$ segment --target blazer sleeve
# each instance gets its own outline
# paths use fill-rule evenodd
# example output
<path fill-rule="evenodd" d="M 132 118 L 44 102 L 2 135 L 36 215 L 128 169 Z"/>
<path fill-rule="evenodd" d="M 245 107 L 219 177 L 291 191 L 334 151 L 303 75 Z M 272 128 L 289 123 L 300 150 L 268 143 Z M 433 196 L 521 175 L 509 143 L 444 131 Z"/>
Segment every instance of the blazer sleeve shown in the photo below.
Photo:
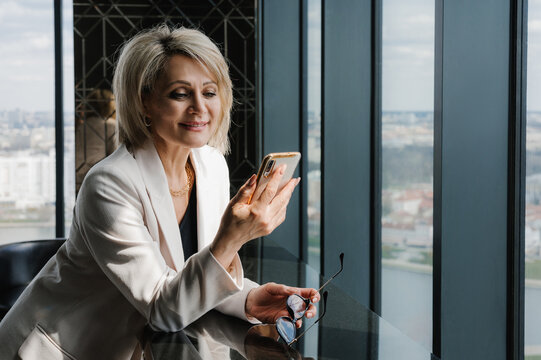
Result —
<path fill-rule="evenodd" d="M 248 318 L 245 311 L 245 305 L 247 296 L 250 291 L 251 290 L 259 286 L 256 282 L 252 281 L 247 278 L 244 278 L 244 282 L 242 290 L 229 297 L 219 304 L 215 309 L 221 312 L 221 313 L 231 315 L 249 322 L 254 324 L 256 323 L 260 323 L 260 321 L 254 318 Z"/>
<path fill-rule="evenodd" d="M 248 318 L 245 311 L 245 304 L 248 293 L 253 289 L 259 286 L 259 284 L 247 278 L 244 278 L 242 290 L 223 300 L 215 309 L 222 313 L 233 316 L 252 323 L 259 323 L 259 321 L 253 318 Z M 217 172 L 214 176 L 218 181 L 222 181 L 221 187 L 224 189 L 221 199 L 219 199 L 220 208 L 221 206 L 220 214 L 223 214 L 228 204 L 231 197 L 230 192 L 229 169 L 226 161 L 223 155 L 219 153 L 216 163 L 221 165 L 212 170 Z"/>
<path fill-rule="evenodd" d="M 134 184 L 127 173 L 114 166 L 99 166 L 89 173 L 79 194 L 75 214 L 83 240 L 100 269 L 130 303 L 145 317 L 153 329 L 161 331 L 178 331 L 191 323 L 229 297 L 243 289 L 243 280 L 238 284 L 216 260 L 207 246 L 191 257 L 182 270 L 178 272 L 167 266 L 160 252 L 159 245 L 150 235 L 144 221 L 144 209 Z M 234 267 L 242 269 L 238 256 Z"/>

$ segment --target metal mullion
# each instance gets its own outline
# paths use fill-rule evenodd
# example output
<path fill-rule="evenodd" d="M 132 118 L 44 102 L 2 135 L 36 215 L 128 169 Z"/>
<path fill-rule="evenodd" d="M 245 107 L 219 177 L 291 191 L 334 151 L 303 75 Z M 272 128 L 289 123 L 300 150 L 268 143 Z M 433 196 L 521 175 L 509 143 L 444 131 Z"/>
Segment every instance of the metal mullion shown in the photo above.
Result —
<path fill-rule="evenodd" d="M 526 110 L 527 22 L 527 0 L 515 0 L 511 2 L 510 21 L 510 55 L 509 78 L 509 111 L 508 182 L 508 258 L 507 281 L 508 287 L 507 302 L 507 360 L 522 360 L 524 356 L 524 312 L 525 290 L 525 234 L 525 193 L 526 161 Z"/>
<path fill-rule="evenodd" d="M 303 287 L 309 286 L 307 283 L 307 276 L 306 265 L 308 262 L 308 254 L 307 250 L 308 242 L 308 234 L 306 209 L 308 197 L 308 172 L 307 123 L 307 88 L 306 84 L 307 80 L 307 13 L 307 0 L 299 0 L 299 97 L 300 101 L 299 112 L 299 140 L 300 150 L 303 155 L 299 164 L 299 172 L 303 181 L 299 190 L 299 216 L 298 233 L 299 242 L 298 246 L 299 260 L 297 264 L 297 270 L 299 277 L 297 278 L 298 286 Z M 299 349 L 305 349 L 306 345 L 306 338 L 301 338 L 299 344 Z"/>
<path fill-rule="evenodd" d="M 319 260 L 320 264 L 320 275 L 324 274 L 325 255 L 324 246 L 324 228 L 325 218 L 324 183 L 325 175 L 324 168 L 325 148 L 324 144 L 325 138 L 324 125 L 325 111 L 324 113 L 325 105 L 325 35 L 325 0 L 321 0 L 321 31 L 321 49 L 320 54 L 321 66 L 320 71 L 321 75 L 320 100 L 320 176 L 320 237 L 319 241 L 320 249 L 320 256 Z M 318 341 L 318 354 L 322 354 L 323 350 L 323 341 Z M 322 339 L 323 337 L 322 326 L 318 327 L 318 339 Z"/>
<path fill-rule="evenodd" d="M 324 274 L 325 268 L 325 187 L 325 111 L 325 12 L 326 0 L 321 0 L 321 91 L 320 98 L 321 96 L 320 113 L 320 129 L 321 133 L 320 138 L 320 152 L 321 156 L 320 169 L 320 184 L 321 188 L 320 197 L 320 274 Z"/>
<path fill-rule="evenodd" d="M 54 26 L 55 48 L 55 146 L 56 168 L 56 202 L 55 206 L 56 228 L 55 232 L 57 239 L 65 236 L 64 196 L 64 132 L 63 109 L 63 91 L 62 32 L 62 0 L 54 0 Z"/>
<path fill-rule="evenodd" d="M 371 178 L 371 215 L 370 237 L 371 241 L 370 290 L 370 308 L 376 313 L 381 315 L 381 245 L 381 212 L 382 190 L 381 180 L 382 176 L 382 150 L 381 143 L 382 139 L 381 124 L 382 120 L 381 113 L 381 96 L 382 92 L 381 81 L 382 72 L 381 68 L 382 60 L 382 0 L 372 0 L 371 9 L 371 81 L 371 160 L 370 168 Z"/>
<path fill-rule="evenodd" d="M 255 129 L 256 145 L 256 161 L 261 161 L 258 159 L 262 159 L 264 137 L 263 136 L 263 118 L 264 114 L 263 109 L 263 93 L 264 89 L 263 84 L 263 62 L 264 40 L 263 35 L 264 31 L 263 26 L 263 0 L 254 0 L 254 2 L 256 17 L 255 23 L 256 29 L 256 74 L 255 84 L 256 92 L 256 107 L 255 111 L 256 121 Z M 263 266 L 262 261 L 258 261 L 258 282 L 263 283 Z M 263 252 L 262 239 L 257 242 L 258 246 L 257 253 L 259 255 L 259 259 L 263 259 Z"/>
<path fill-rule="evenodd" d="M 300 139 L 302 157 L 299 166 L 302 181 L 300 185 L 300 233 L 299 250 L 300 258 L 306 263 L 308 263 L 308 219 L 307 215 L 308 197 L 308 120 L 307 111 L 308 103 L 307 92 L 308 88 L 307 84 L 308 78 L 307 74 L 308 70 L 308 34 L 307 28 L 308 24 L 307 14 L 308 8 L 307 0 L 299 0 L 300 12 L 300 27 L 299 36 L 300 40 L 299 73 L 299 97 L 301 100 L 301 106 L 299 107 L 300 129 Z"/>
<path fill-rule="evenodd" d="M 441 338 L 442 334 L 441 323 L 441 292 L 442 288 L 441 279 L 442 269 L 441 264 L 442 254 L 441 250 L 442 230 L 442 134 L 443 78 L 443 0 L 435 0 L 435 31 L 434 72 L 434 148 L 433 168 L 434 170 L 433 181 L 433 339 L 432 350 L 435 355 L 441 357 Z"/>

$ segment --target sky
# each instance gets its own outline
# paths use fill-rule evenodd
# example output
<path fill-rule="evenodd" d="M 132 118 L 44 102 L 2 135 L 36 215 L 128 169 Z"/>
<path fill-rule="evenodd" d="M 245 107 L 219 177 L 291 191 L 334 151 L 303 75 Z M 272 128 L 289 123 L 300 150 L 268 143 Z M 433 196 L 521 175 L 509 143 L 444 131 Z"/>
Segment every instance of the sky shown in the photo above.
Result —
<path fill-rule="evenodd" d="M 382 8 L 383 15 L 382 22 L 382 111 L 433 111 L 434 95 L 434 19 L 435 9 L 434 0 L 384 0 Z"/>
<path fill-rule="evenodd" d="M 398 111 L 433 110 L 434 64 L 434 0 L 383 0 L 382 55 L 382 103 L 383 111 Z M 527 111 L 541 111 L 541 0 L 528 0 L 528 18 L 527 103 Z"/>
<path fill-rule="evenodd" d="M 307 110 L 316 114 L 321 114 L 321 28 L 321 0 L 307 0 L 307 9 L 308 13 L 307 22 L 308 29 L 307 36 L 307 69 L 308 67 L 307 76 Z"/>
<path fill-rule="evenodd" d="M 54 111 L 54 24 L 53 1 L 35 0 L 0 0 L 0 61 L 0 110 L 12 110 L 17 108 L 29 111 Z M 66 111 L 73 111 L 73 90 L 74 86 L 73 67 L 73 42 L 72 1 L 63 0 L 63 49 L 64 55 L 63 60 L 64 94 L 64 107 Z"/>
<path fill-rule="evenodd" d="M 527 69 L 528 73 L 527 86 L 527 106 L 530 111 L 541 111 L 541 0 L 528 0 L 528 52 Z"/>
<path fill-rule="evenodd" d="M 35 0 L 1 0 L 0 5 L 0 97 L 0 110 L 11 110 L 17 108 L 33 111 L 54 111 L 54 54 L 53 1 Z M 434 0 L 383 0 L 382 57 L 382 78 L 383 94 L 382 105 L 384 111 L 433 111 L 434 57 Z M 529 0 L 528 43 L 528 110 L 541 111 L 541 0 Z M 66 111 L 73 111 L 73 45 L 72 22 L 72 1 L 64 0 L 63 20 L 64 106 Z M 308 50 L 310 55 L 320 54 L 317 44 L 321 42 L 319 1 L 309 1 L 309 22 L 311 27 Z M 319 56 L 310 56 L 309 72 L 310 82 L 315 85 L 320 82 L 320 65 Z M 320 91 L 319 87 L 312 90 L 308 95 L 309 102 L 317 107 Z"/>

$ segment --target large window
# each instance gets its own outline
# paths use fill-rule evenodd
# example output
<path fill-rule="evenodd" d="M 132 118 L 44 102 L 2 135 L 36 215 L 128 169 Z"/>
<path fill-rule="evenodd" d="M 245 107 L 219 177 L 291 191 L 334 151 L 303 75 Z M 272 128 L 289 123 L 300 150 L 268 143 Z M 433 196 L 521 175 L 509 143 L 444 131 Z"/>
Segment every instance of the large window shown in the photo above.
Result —
<path fill-rule="evenodd" d="M 73 0 L 63 0 L 62 19 L 63 65 L 63 86 L 64 144 L 64 196 L 65 236 L 68 236 L 71 225 L 75 200 L 75 177 L 76 173 L 75 166 L 75 112 L 74 108 L 75 104 L 74 93 L 74 44 L 73 35 L 74 31 L 73 22 Z"/>
<path fill-rule="evenodd" d="M 526 196 L 525 243 L 525 269 L 526 273 L 525 286 L 525 359 L 541 359 L 541 211 L 541 0 L 529 0 L 528 11 L 528 36 L 527 91 L 528 95 L 527 104 L 527 131 Z"/>
<path fill-rule="evenodd" d="M 305 128 L 303 136 L 306 140 L 304 154 L 306 158 L 304 162 L 307 166 L 305 179 L 306 187 L 306 208 L 307 262 L 309 266 L 306 271 L 307 286 L 319 288 L 319 275 L 321 268 L 321 131 L 321 117 L 322 49 L 322 0 L 304 0 L 305 21 L 303 25 L 305 30 L 304 49 L 304 90 Z M 318 341 L 318 336 L 307 336 L 303 343 L 303 352 L 305 356 L 317 357 Z"/>
<path fill-rule="evenodd" d="M 430 350 L 432 341 L 432 288 L 433 228 L 432 224 L 433 210 L 433 125 L 434 51 L 434 0 L 403 1 L 399 0 L 383 0 L 382 48 L 382 217 L 381 221 L 382 253 L 382 316 Z"/>
<path fill-rule="evenodd" d="M 308 172 L 307 184 L 308 192 L 307 214 L 308 250 L 308 264 L 319 271 L 320 265 L 321 211 L 321 61 L 322 55 L 321 50 L 321 0 L 307 0 L 307 54 L 306 58 L 307 74 L 306 82 L 307 134 L 307 156 Z"/>
<path fill-rule="evenodd" d="M 50 238 L 55 237 L 56 168 L 55 153 L 55 91 L 54 22 L 53 1 L 47 2 L 34 0 L 0 2 L 0 79 L 0 187 L 0 230 L 2 234 L 0 245 L 10 242 Z M 64 6 L 69 25 L 71 17 L 71 1 L 65 1 Z M 70 214 L 73 206 L 73 196 L 68 196 L 66 200 L 66 213 Z M 73 90 L 73 79 L 69 71 L 65 71 L 69 75 L 64 78 Z M 66 101 L 68 116 L 73 104 L 73 96 Z M 71 38 L 72 26 L 66 27 L 65 37 Z M 68 44 L 65 48 L 67 53 L 72 53 L 74 48 Z M 69 144 L 66 148 L 66 158 L 71 159 Z M 73 62 L 66 61 L 66 68 L 72 68 Z M 68 166 L 66 181 L 70 178 L 69 171 L 73 172 Z M 67 193 L 73 193 L 68 182 Z M 70 94 L 70 87 L 65 90 Z"/>

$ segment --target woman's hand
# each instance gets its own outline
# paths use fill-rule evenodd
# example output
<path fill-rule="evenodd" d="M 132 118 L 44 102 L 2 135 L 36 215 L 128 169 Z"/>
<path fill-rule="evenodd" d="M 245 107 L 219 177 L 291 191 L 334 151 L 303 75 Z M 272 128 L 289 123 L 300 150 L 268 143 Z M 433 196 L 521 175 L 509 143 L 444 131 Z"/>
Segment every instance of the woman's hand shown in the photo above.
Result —
<path fill-rule="evenodd" d="M 283 316 L 289 316 L 287 309 L 286 300 L 290 295 L 297 294 L 305 298 L 310 299 L 312 303 L 317 303 L 320 299 L 320 295 L 315 289 L 307 288 L 297 288 L 270 282 L 253 289 L 248 294 L 245 306 L 245 311 L 248 316 L 253 317 L 265 323 L 275 323 L 276 319 Z M 311 318 L 315 316 L 317 311 L 314 305 L 311 303 L 305 314 L 306 318 Z M 299 328 L 302 324 L 302 320 L 299 319 L 296 324 Z"/>
<path fill-rule="evenodd" d="M 236 195 L 230 202 L 224 213 L 219 230 L 211 246 L 211 251 L 217 260 L 227 269 L 233 261 L 235 255 L 245 242 L 269 234 L 285 220 L 287 207 L 293 191 L 299 182 L 300 178 L 290 180 L 279 193 L 278 187 L 286 166 L 282 165 L 273 171 L 271 180 L 262 188 L 255 185 L 256 179 L 255 174 L 242 186 Z"/>

